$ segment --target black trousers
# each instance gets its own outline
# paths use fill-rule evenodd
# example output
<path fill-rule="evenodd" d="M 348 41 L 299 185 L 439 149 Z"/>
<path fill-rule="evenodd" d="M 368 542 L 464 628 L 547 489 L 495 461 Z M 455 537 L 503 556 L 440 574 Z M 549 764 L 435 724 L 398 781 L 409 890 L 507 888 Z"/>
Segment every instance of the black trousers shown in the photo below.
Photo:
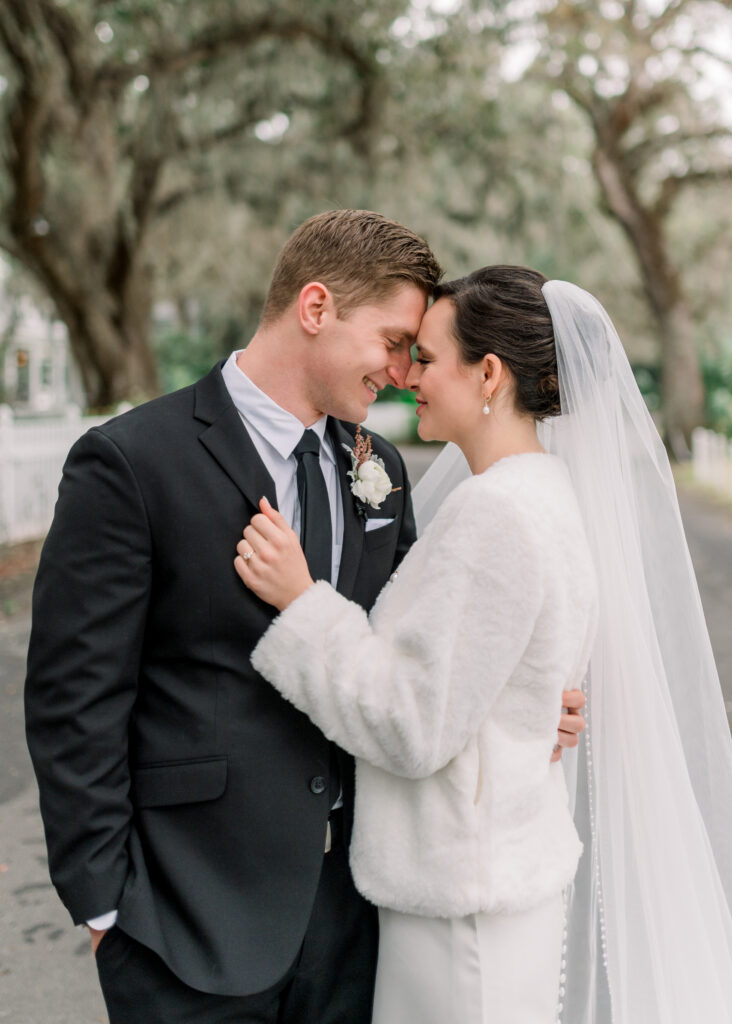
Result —
<path fill-rule="evenodd" d="M 331 851 L 325 855 L 314 907 L 297 960 L 278 984 L 264 992 L 245 997 L 213 995 L 192 989 L 174 975 L 159 956 L 114 926 L 104 937 L 97 951 L 97 968 L 111 1024 L 370 1024 L 378 940 L 377 911 L 357 893 L 351 877 L 346 850 L 341 842 L 335 842 Z"/>

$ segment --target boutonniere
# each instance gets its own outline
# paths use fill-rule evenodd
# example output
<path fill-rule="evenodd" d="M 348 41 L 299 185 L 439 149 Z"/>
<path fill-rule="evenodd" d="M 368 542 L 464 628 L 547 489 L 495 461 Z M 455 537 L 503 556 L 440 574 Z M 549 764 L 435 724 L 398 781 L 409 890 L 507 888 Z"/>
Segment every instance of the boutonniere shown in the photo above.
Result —
<path fill-rule="evenodd" d="M 351 455 L 352 467 L 348 474 L 352 481 L 350 489 L 356 500 L 358 514 L 366 519 L 365 505 L 377 510 L 389 494 L 402 488 L 393 488 L 382 459 L 373 453 L 370 435 L 363 436 L 360 424 L 355 435 L 355 444 L 353 448 L 346 444 L 342 447 Z"/>

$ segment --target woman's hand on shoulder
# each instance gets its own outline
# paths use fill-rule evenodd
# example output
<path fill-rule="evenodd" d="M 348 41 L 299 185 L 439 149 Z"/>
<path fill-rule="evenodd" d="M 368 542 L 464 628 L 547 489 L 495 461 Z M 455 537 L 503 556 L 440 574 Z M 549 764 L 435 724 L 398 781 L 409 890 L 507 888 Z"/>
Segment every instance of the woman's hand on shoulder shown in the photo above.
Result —
<path fill-rule="evenodd" d="M 254 516 L 243 532 L 243 538 L 237 545 L 237 555 L 234 561 L 235 570 L 247 587 L 264 601 L 281 611 L 314 584 L 298 537 L 278 511 L 274 509 L 265 497 L 260 502 L 260 512 Z"/>
<path fill-rule="evenodd" d="M 579 734 L 586 728 L 586 722 L 581 712 L 586 702 L 585 697 L 581 690 L 576 689 L 563 692 L 561 714 L 556 744 L 550 762 L 555 763 L 561 759 L 563 749 L 576 747 L 579 742 Z"/>

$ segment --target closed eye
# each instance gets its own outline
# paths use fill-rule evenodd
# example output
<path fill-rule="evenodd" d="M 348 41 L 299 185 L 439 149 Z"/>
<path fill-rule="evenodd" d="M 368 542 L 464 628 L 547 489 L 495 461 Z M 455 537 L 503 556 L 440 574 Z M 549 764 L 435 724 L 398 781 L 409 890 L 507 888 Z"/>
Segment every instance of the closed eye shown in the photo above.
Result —
<path fill-rule="evenodd" d="M 395 328 L 392 334 L 390 327 L 381 331 L 383 338 L 390 349 L 394 351 L 406 348 L 410 348 L 414 340 L 412 335 L 401 331 Z"/>

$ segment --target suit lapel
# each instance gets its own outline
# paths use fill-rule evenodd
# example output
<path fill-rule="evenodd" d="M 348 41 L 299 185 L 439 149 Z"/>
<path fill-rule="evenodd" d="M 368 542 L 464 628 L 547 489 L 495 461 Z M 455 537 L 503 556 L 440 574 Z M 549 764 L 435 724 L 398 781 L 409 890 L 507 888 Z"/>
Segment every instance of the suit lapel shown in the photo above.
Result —
<path fill-rule="evenodd" d="M 195 401 L 194 416 L 207 425 L 198 438 L 223 470 L 253 505 L 258 508 L 260 498 L 265 495 L 272 505 L 277 509 L 277 500 L 274 482 L 262 461 L 229 395 L 221 375 L 221 362 L 194 386 Z"/>
<path fill-rule="evenodd" d="M 364 543 L 364 520 L 357 514 L 355 501 L 350 489 L 351 481 L 347 474 L 351 469 L 351 458 L 341 445 L 346 444 L 351 449 L 354 444 L 354 438 L 340 421 L 328 418 L 328 430 L 333 444 L 336 462 L 337 474 L 341 489 L 344 524 L 343 543 L 337 589 L 345 598 L 350 598 L 353 592 L 359 567 Z"/>
<path fill-rule="evenodd" d="M 206 425 L 198 438 L 223 470 L 252 504 L 258 508 L 260 498 L 265 495 L 272 505 L 277 508 L 276 491 L 274 482 L 262 461 L 225 386 L 221 373 L 223 362 L 216 365 L 209 374 L 194 385 L 194 417 Z M 347 474 L 351 469 L 351 458 L 341 445 L 354 446 L 354 435 L 339 421 L 328 418 L 328 430 L 334 449 L 337 476 L 340 483 L 344 524 L 344 534 L 337 590 L 349 599 L 354 589 L 364 544 L 364 520 L 357 514 L 355 501 L 350 489 L 351 481 Z"/>

